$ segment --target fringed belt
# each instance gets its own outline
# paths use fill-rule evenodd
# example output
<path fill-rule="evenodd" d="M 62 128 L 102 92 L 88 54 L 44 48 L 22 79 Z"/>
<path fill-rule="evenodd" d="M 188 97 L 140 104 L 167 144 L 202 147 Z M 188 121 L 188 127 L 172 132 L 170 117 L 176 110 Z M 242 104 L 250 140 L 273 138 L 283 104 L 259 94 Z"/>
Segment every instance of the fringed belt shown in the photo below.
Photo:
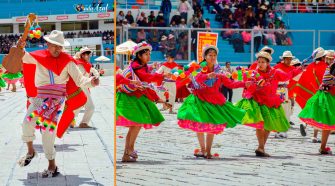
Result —
<path fill-rule="evenodd" d="M 64 84 L 50 84 L 52 85 L 47 85 L 39 87 L 37 87 L 37 98 L 41 98 L 43 99 L 43 103 L 27 117 L 27 120 L 30 121 L 34 118 L 36 117 L 37 118 L 36 123 L 36 129 L 41 129 L 45 132 L 48 127 L 50 133 L 53 133 L 56 128 L 58 121 L 58 119 L 62 111 L 60 110 L 66 96 L 66 85 Z"/>

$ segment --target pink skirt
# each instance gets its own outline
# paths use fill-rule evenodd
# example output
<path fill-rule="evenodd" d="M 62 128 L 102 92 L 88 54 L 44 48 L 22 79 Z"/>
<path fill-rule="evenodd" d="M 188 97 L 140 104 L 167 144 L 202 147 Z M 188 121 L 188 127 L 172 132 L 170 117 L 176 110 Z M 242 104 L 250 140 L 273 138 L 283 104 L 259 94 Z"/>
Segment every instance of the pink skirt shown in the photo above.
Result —
<path fill-rule="evenodd" d="M 121 116 L 119 116 L 117 121 L 116 122 L 116 126 L 131 127 L 133 126 L 142 127 L 145 129 L 152 129 L 154 125 L 155 128 L 156 127 L 160 125 L 160 123 L 154 124 L 142 124 L 131 121 Z"/>

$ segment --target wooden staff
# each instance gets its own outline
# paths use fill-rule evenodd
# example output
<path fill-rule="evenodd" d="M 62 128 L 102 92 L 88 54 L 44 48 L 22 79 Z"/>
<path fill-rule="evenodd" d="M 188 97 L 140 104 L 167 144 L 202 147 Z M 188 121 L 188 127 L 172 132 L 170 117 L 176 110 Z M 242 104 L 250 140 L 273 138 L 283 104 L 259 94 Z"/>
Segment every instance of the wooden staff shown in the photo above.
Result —
<path fill-rule="evenodd" d="M 9 52 L 3 59 L 2 64 L 5 69 L 10 73 L 16 73 L 21 71 L 22 69 L 22 59 L 24 55 L 24 52 L 22 43 L 23 43 L 26 41 L 31 25 L 35 20 L 36 19 L 36 15 L 32 13 L 31 12 L 28 16 L 26 21 L 23 35 L 20 38 L 16 46 L 11 47 L 10 51 Z"/>

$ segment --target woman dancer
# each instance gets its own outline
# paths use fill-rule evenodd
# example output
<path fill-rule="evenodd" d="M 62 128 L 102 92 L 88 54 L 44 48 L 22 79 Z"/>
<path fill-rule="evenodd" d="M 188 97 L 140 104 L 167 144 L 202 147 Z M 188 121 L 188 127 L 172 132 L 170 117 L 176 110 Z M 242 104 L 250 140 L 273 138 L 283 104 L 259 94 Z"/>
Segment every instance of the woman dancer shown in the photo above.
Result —
<path fill-rule="evenodd" d="M 237 123 L 241 123 L 242 118 L 245 114 L 245 111 L 234 106 L 229 102 L 227 102 L 225 97 L 220 93 L 219 89 L 222 84 L 230 88 L 238 88 L 245 87 L 246 83 L 249 87 L 249 83 L 239 82 L 235 82 L 226 77 L 224 74 L 218 74 L 220 68 L 217 64 L 217 60 L 218 48 L 214 46 L 206 46 L 203 50 L 203 55 L 204 61 L 200 63 L 201 66 L 204 62 L 206 65 L 199 74 L 197 74 L 195 78 L 197 83 L 202 84 L 201 88 L 193 89 L 192 93 L 188 96 L 183 104 L 180 108 L 177 115 L 178 121 L 178 125 L 182 128 L 191 130 L 197 133 L 198 140 L 201 148 L 200 152 L 195 152 L 194 156 L 199 157 L 203 157 L 208 159 L 212 159 L 211 149 L 214 137 L 214 134 L 219 134 L 223 132 L 225 127 L 230 128 L 235 127 Z M 207 133 L 206 140 L 205 139 L 205 133 Z M 194 83 L 190 86 L 195 86 Z"/>
<path fill-rule="evenodd" d="M 333 60 L 326 69 L 322 81 L 320 88 L 315 95 L 314 95 L 307 101 L 306 105 L 303 109 L 299 115 L 300 119 L 307 124 L 316 128 L 322 130 L 321 146 L 319 150 L 320 154 L 324 155 L 333 154 L 330 148 L 326 146 L 328 139 L 331 130 L 335 130 L 335 112 L 334 108 L 335 104 L 335 65 Z"/>
<path fill-rule="evenodd" d="M 274 69 L 270 67 L 270 63 L 272 60 L 271 54 L 267 52 L 261 51 L 256 55 L 257 59 L 258 66 L 255 70 L 262 76 L 262 81 L 249 87 L 249 88 L 244 90 L 243 95 L 243 99 L 238 102 L 237 105 L 238 107 L 247 111 L 247 113 L 243 119 L 242 124 L 250 126 L 256 128 L 256 134 L 258 141 L 258 148 L 255 150 L 256 156 L 269 157 L 270 155 L 265 152 L 265 145 L 269 135 L 271 131 L 284 132 L 288 130 L 290 126 L 286 118 L 285 113 L 281 105 L 282 101 L 279 95 L 277 95 L 276 91 L 279 81 L 286 81 L 300 73 L 301 71 L 300 69 L 296 69 L 291 71 L 290 73 L 286 73 L 279 70 Z"/>
<path fill-rule="evenodd" d="M 137 137 L 142 127 L 146 129 L 150 129 L 160 124 L 164 119 L 155 104 L 156 103 L 164 103 L 151 88 L 141 88 L 122 86 L 118 90 L 116 100 L 116 125 L 130 128 L 126 138 L 124 154 L 122 158 L 122 162 L 135 162 L 138 157 L 137 153 L 134 148 Z M 165 76 L 170 78 L 171 74 L 159 74 L 155 73 L 153 74 L 149 73 L 147 64 L 150 60 L 150 53 L 152 49 L 151 45 L 147 44 L 145 41 L 136 46 L 133 52 L 135 59 L 130 63 L 129 70 L 132 80 L 138 80 L 147 83 L 157 82 L 155 83 L 161 84 Z M 127 84 L 127 81 L 122 80 L 121 76 L 117 78 L 117 83 L 120 84 L 123 82 Z"/>

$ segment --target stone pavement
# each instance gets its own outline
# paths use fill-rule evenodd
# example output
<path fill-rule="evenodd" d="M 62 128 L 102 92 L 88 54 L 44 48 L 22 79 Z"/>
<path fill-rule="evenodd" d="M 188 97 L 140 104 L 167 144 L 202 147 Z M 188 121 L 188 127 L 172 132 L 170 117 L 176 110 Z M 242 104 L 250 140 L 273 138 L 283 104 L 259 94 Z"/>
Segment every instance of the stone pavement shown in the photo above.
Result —
<path fill-rule="evenodd" d="M 269 158 L 261 158 L 255 157 L 254 151 L 257 145 L 257 141 L 254 129 L 244 126 L 238 126 L 232 129 L 228 129 L 222 134 L 216 136 L 213 145 L 212 154 L 216 152 L 220 154 L 220 159 L 214 160 L 197 159 L 193 157 L 193 152 L 195 148 L 199 148 L 196 136 L 194 132 L 184 130 L 179 128 L 177 124 L 176 115 L 170 115 L 163 111 L 166 120 L 157 128 L 144 131 L 143 129 L 139 135 L 135 148 L 139 151 L 139 158 L 137 163 L 123 163 L 120 161 L 122 156 L 127 129 L 121 127 L 117 127 L 117 185 L 204 185 L 315 185 L 335 185 L 335 156 L 322 156 L 318 155 L 319 144 L 315 144 L 310 142 L 313 131 L 311 127 L 306 128 L 308 133 L 306 137 L 300 136 L 299 127 L 300 122 L 296 115 L 301 111 L 298 107 L 290 120 L 296 123 L 288 133 L 288 139 L 275 139 L 272 133 L 267 144 L 267 152 L 273 156 Z M 241 90 L 234 90 L 234 102 L 241 98 Z M 333 134 L 329 140 L 329 146 L 335 149 L 334 141 L 335 137 Z M 181 105 L 177 103 L 177 108 Z"/>
<path fill-rule="evenodd" d="M 114 167 L 113 163 L 114 143 L 114 129 L 113 125 L 114 121 L 114 89 L 113 79 L 110 75 L 106 77 L 101 77 L 101 86 L 91 89 L 92 95 L 95 103 L 96 109 L 90 125 L 95 127 L 95 129 L 82 129 L 76 128 L 72 129 L 61 139 L 56 139 L 56 162 L 61 172 L 60 176 L 53 178 L 41 178 L 38 174 L 47 168 L 47 161 L 44 155 L 41 143 L 41 136 L 37 130 L 36 133 L 35 148 L 40 155 L 32 160 L 31 164 L 26 167 L 22 168 L 17 165 L 17 160 L 26 153 L 26 145 L 21 142 L 21 124 L 25 114 L 25 110 L 26 99 L 24 89 L 20 88 L 16 93 L 6 91 L 0 93 L 0 124 L 1 128 L 0 133 L 0 185 L 11 185 L 15 186 L 24 185 L 30 186 L 41 185 L 53 185 L 57 186 L 70 185 L 105 185 L 107 186 L 114 185 Z M 83 114 L 81 112 L 78 117 L 79 123 Z"/>

